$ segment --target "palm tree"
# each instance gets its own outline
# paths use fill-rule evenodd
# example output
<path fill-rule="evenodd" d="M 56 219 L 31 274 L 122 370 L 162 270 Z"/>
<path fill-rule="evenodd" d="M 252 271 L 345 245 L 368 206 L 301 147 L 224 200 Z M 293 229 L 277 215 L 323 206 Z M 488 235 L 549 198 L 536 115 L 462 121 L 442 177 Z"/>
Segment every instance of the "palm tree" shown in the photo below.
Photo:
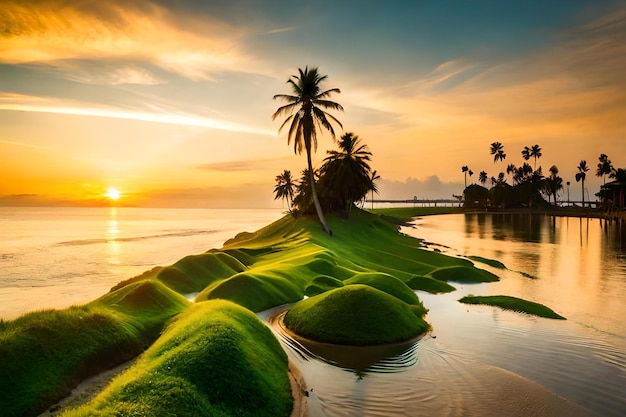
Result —
<path fill-rule="evenodd" d="M 503 145 L 499 142 L 495 141 L 497 142 L 492 143 L 490 147 L 490 154 L 495 156 L 494 157 L 494 162 L 495 164 L 498 160 L 503 161 L 506 157 L 506 155 L 503 150 Z"/>
<path fill-rule="evenodd" d="M 534 169 L 536 169 L 536 163 L 537 159 L 541 157 L 542 155 L 541 149 L 538 144 L 534 145 L 530 148 L 530 157 L 534 157 Z"/>
<path fill-rule="evenodd" d="M 613 171 L 613 167 L 611 162 L 606 154 L 601 154 L 599 157 L 599 162 L 597 166 L 596 176 L 603 178 L 603 184 L 606 184 L 606 175 L 610 175 Z"/>
<path fill-rule="evenodd" d="M 377 176 L 377 171 L 375 170 L 371 173 L 370 178 L 370 189 L 372 197 L 371 199 L 372 201 L 372 210 L 374 207 L 374 193 L 378 193 L 378 188 L 376 184 L 375 185 L 375 181 L 381 178 L 378 174 Z"/>
<path fill-rule="evenodd" d="M 481 171 L 479 174 L 479 183 L 480 181 L 483 185 L 487 182 L 488 178 L 488 174 L 485 171 Z"/>
<path fill-rule="evenodd" d="M 584 208 L 585 203 L 584 194 L 584 183 L 586 176 L 586 172 L 590 171 L 589 170 L 586 160 L 581 160 L 577 168 L 579 172 L 577 173 L 576 173 L 575 177 L 577 182 L 581 181 L 582 183 L 582 207 Z"/>
<path fill-rule="evenodd" d="M 506 171 L 507 174 L 511 174 L 511 178 L 513 184 L 514 183 L 513 178 L 514 175 L 516 171 L 516 167 L 515 164 L 512 163 L 507 166 Z"/>
<path fill-rule="evenodd" d="M 468 174 L 470 177 L 471 179 L 471 175 L 472 176 L 474 172 L 471 170 L 470 171 L 469 169 Z"/>
<path fill-rule="evenodd" d="M 334 140 L 335 134 L 331 121 L 342 127 L 341 123 L 333 116 L 322 109 L 344 110 L 341 105 L 328 99 L 332 93 L 341 93 L 338 88 L 321 91 L 320 85 L 328 76 L 321 75 L 316 67 L 310 69 L 306 66 L 304 70 L 298 69 L 300 75 L 292 75 L 287 82 L 291 87 L 293 95 L 277 94 L 273 98 L 282 100 L 289 103 L 278 108 L 272 116 L 272 121 L 282 115 L 289 114 L 280 127 L 279 132 L 285 125 L 290 124 L 288 135 L 288 145 L 293 138 L 295 153 L 302 153 L 303 148 L 306 152 L 308 170 L 310 177 L 311 191 L 317 213 L 323 228 L 329 235 L 333 234 L 326 223 L 322 209 L 315 188 L 314 170 L 312 165 L 311 152 L 317 150 L 317 139 L 318 129 L 324 128 L 329 131 Z"/>
<path fill-rule="evenodd" d="M 554 164 L 549 170 L 550 176 L 545 179 L 545 189 L 548 194 L 548 196 L 552 195 L 554 199 L 554 204 L 557 204 L 557 192 L 563 189 L 563 179 L 558 175 L 559 171 L 557 167 Z"/>
<path fill-rule="evenodd" d="M 354 201 L 358 201 L 367 195 L 367 192 L 371 190 L 372 181 L 370 175 L 370 167 L 368 163 L 372 154 L 367 149 L 367 145 L 363 144 L 360 138 L 353 133 L 349 132 L 342 135 L 338 143 L 339 150 L 328 151 L 329 156 L 324 160 L 324 164 L 321 169 L 325 184 L 329 184 L 330 193 L 341 200 L 345 209 L 346 217 L 349 217 L 350 211 Z"/>
<path fill-rule="evenodd" d="M 521 153 L 524 160 L 527 161 L 531 158 L 531 148 L 530 148 L 527 146 L 525 146 Z"/>
<path fill-rule="evenodd" d="M 462 166 L 462 171 L 464 174 L 464 180 L 465 188 L 467 188 L 467 173 L 469 170 L 468 166 Z"/>
<path fill-rule="evenodd" d="M 295 184 L 292 179 L 291 170 L 285 170 L 275 178 L 277 183 L 274 189 L 275 194 L 275 199 L 281 198 L 286 199 L 290 212 L 291 210 L 291 201 L 293 201 Z"/>

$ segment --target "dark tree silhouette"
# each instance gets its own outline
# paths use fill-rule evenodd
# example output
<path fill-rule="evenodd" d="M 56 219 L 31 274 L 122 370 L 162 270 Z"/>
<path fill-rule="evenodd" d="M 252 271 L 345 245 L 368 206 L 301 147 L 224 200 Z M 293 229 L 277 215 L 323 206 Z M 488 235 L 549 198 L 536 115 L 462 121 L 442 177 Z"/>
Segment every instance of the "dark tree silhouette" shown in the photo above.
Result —
<path fill-rule="evenodd" d="M 513 185 L 515 184 L 514 179 L 515 178 L 513 178 L 516 171 L 516 167 L 515 164 L 512 163 L 508 165 L 506 169 L 506 173 L 511 175 L 511 178 Z"/>
<path fill-rule="evenodd" d="M 378 188 L 375 182 L 379 179 L 381 178 L 378 174 L 377 176 L 377 171 L 375 170 L 371 173 L 370 178 L 370 186 L 372 205 L 372 210 L 374 207 L 374 193 L 378 193 Z"/>
<path fill-rule="evenodd" d="M 342 127 L 341 123 L 333 116 L 322 109 L 343 110 L 341 105 L 327 99 L 334 93 L 341 93 L 337 87 L 322 92 L 320 85 L 328 76 L 320 75 L 317 67 L 309 69 L 305 66 L 305 70 L 299 69 L 299 75 L 292 75 L 287 82 L 292 87 L 292 95 L 282 94 L 275 95 L 273 99 L 279 99 L 289 103 L 278 108 L 272 116 L 273 120 L 282 115 L 289 114 L 280 127 L 279 132 L 285 125 L 290 124 L 288 135 L 288 144 L 293 140 L 295 153 L 302 153 L 303 148 L 306 152 L 308 172 L 310 176 L 311 192 L 318 216 L 323 228 L 328 234 L 333 235 L 326 222 L 315 188 L 314 170 L 312 165 L 311 152 L 317 150 L 317 138 L 318 130 L 324 129 L 330 132 L 331 136 L 335 139 L 335 133 L 331 121 Z"/>
<path fill-rule="evenodd" d="M 545 191 L 548 195 L 548 197 L 553 196 L 555 206 L 557 203 L 557 197 L 558 191 L 563 190 L 563 179 L 558 175 L 559 171 L 557 167 L 554 164 L 549 170 L 550 176 L 546 178 L 544 182 L 545 186 Z"/>
<path fill-rule="evenodd" d="M 462 168 L 461 169 L 464 174 L 464 185 L 466 189 L 467 187 L 467 173 L 469 170 L 468 166 L 462 166 Z"/>
<path fill-rule="evenodd" d="M 527 146 L 525 146 L 521 153 L 524 160 L 527 161 L 531 158 L 531 148 Z"/>
<path fill-rule="evenodd" d="M 325 190 L 330 196 L 330 202 L 337 197 L 342 203 L 346 217 L 349 217 L 350 211 L 354 202 L 363 199 L 371 189 L 372 183 L 369 163 L 371 154 L 358 136 L 350 132 L 342 135 L 338 143 L 339 150 L 328 151 L 329 156 L 325 158 L 324 163 L 320 170 L 322 175 L 326 190 Z"/>
<path fill-rule="evenodd" d="M 487 181 L 488 179 L 488 175 L 485 171 L 481 171 L 479 174 L 479 182 L 484 185 Z"/>
<path fill-rule="evenodd" d="M 534 145 L 530 148 L 530 157 L 533 157 L 534 159 L 534 169 L 536 169 L 536 165 L 537 159 L 541 157 L 542 155 L 542 150 L 539 146 L 538 144 Z"/>
<path fill-rule="evenodd" d="M 577 168 L 579 172 L 577 173 L 576 173 L 575 177 L 577 182 L 581 182 L 582 188 L 582 207 L 584 208 L 585 204 L 584 187 L 584 182 L 586 178 L 586 174 L 589 170 L 586 160 L 581 160 Z"/>
<path fill-rule="evenodd" d="M 498 160 L 503 161 L 506 157 L 506 155 L 503 150 L 503 146 L 500 142 L 496 141 L 490 145 L 490 154 L 495 156 L 494 157 L 494 162 L 495 164 Z"/>
<path fill-rule="evenodd" d="M 603 184 L 606 184 L 606 175 L 610 175 L 613 170 L 613 167 L 611 162 L 606 154 L 601 154 L 599 157 L 599 162 L 597 165 L 596 176 L 603 178 Z"/>
<path fill-rule="evenodd" d="M 291 210 L 291 203 L 293 200 L 294 194 L 294 190 L 296 185 L 293 181 L 292 176 L 290 170 L 284 170 L 281 174 L 276 177 L 276 185 L 274 189 L 275 199 L 280 199 L 278 198 L 286 199 L 290 212 Z"/>

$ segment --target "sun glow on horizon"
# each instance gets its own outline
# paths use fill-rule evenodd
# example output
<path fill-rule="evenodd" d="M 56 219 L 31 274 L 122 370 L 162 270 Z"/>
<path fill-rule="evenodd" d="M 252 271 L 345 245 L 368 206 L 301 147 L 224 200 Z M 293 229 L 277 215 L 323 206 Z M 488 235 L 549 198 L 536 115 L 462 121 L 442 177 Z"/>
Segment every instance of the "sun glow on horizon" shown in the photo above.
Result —
<path fill-rule="evenodd" d="M 114 188 L 109 188 L 105 194 L 103 195 L 106 197 L 112 200 L 116 201 L 121 197 L 122 193 L 118 190 Z"/>

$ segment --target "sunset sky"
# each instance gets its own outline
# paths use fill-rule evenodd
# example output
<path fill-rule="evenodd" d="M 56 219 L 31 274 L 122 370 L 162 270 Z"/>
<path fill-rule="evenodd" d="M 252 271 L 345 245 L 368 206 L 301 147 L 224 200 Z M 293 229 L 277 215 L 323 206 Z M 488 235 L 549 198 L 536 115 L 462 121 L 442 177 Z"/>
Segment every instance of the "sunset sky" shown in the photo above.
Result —
<path fill-rule="evenodd" d="M 564 181 L 571 181 L 571 197 L 580 199 L 581 185 L 574 180 L 577 164 L 584 159 L 590 166 L 585 185 L 593 198 L 603 180 L 594 176 L 599 154 L 606 153 L 616 167 L 626 167 L 626 7 L 623 1 L 544 0 L 540 1 L 265 1 L 1 0 L 0 24 L 0 205 L 96 205 L 108 203 L 112 189 L 121 191 L 118 204 L 164 207 L 281 207 L 273 198 L 274 179 L 283 169 L 291 169 L 297 177 L 306 164 L 305 155 L 296 155 L 271 115 L 281 103 L 272 99 L 274 94 L 290 92 L 285 81 L 301 67 L 316 66 L 329 77 L 323 87 L 342 89 L 334 98 L 346 111 L 332 114 L 367 143 L 373 154 L 372 166 L 382 177 L 380 198 L 448 198 L 463 191 L 463 164 L 474 170 L 473 183 L 482 169 L 495 176 L 510 163 L 520 165 L 523 146 L 541 145 L 543 173 L 556 164 Z M 494 165 L 488 146 L 495 141 L 503 142 L 507 159 Z M 334 143 L 326 134 L 318 142 L 317 165 Z"/>

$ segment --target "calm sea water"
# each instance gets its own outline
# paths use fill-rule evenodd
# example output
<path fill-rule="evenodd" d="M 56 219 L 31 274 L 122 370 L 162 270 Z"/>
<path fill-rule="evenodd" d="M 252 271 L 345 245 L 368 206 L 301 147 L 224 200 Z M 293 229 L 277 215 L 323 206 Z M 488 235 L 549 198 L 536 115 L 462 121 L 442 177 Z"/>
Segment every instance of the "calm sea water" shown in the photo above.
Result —
<path fill-rule="evenodd" d="M 427 216 L 415 221 L 416 228 L 404 228 L 402 232 L 436 243 L 430 246 L 452 255 L 477 255 L 502 261 L 510 269 L 502 270 L 476 264 L 501 276 L 501 282 L 478 284 L 455 284 L 457 291 L 439 296 L 417 291 L 429 311 L 426 317 L 432 326 L 432 332 L 402 351 L 373 364 L 360 363 L 354 359 L 364 353 L 341 350 L 324 351 L 325 359 L 311 346 L 304 346 L 284 332 L 275 314 L 267 318 L 291 358 L 299 367 L 309 387 L 309 409 L 311 417 L 334 416 L 547 416 L 579 416 L 620 417 L 626 415 L 626 229 L 620 224 L 607 225 L 596 219 L 561 218 L 539 216 L 461 215 Z M 456 301 L 470 293 L 477 295 L 511 295 L 546 304 L 566 317 L 567 321 L 545 319 L 486 306 L 467 306 Z"/>
<path fill-rule="evenodd" d="M 159 265 L 168 265 L 189 254 L 201 253 L 213 248 L 220 248 L 224 241 L 243 231 L 254 231 L 283 216 L 280 209 L 238 210 L 113 208 L 15 208 L 0 207 L 0 319 L 11 319 L 29 311 L 51 308 L 64 308 L 74 304 L 86 303 L 109 291 L 115 284 Z"/>

